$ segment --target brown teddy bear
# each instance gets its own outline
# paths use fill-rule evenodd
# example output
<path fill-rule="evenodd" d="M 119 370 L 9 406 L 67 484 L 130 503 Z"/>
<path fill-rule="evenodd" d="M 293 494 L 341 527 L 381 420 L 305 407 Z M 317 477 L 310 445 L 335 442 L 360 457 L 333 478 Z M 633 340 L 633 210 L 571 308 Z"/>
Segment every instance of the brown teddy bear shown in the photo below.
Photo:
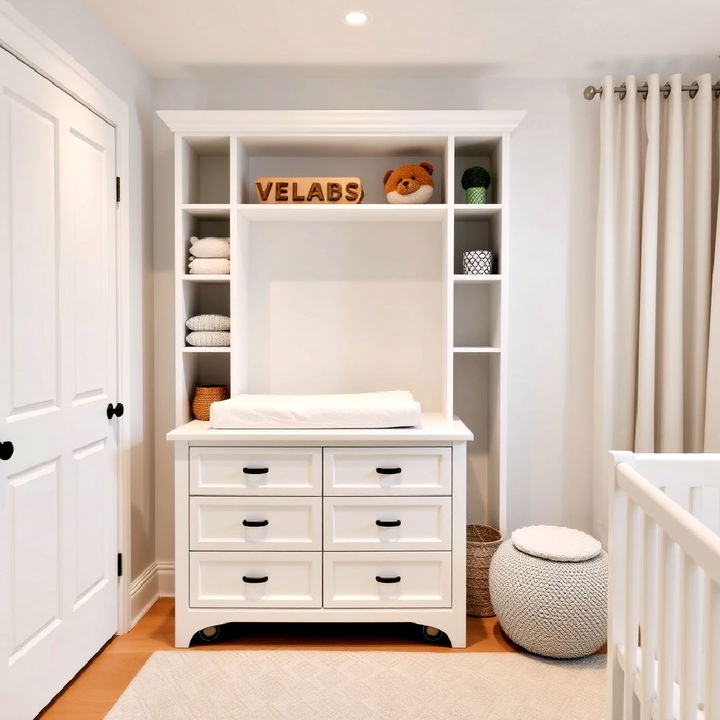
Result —
<path fill-rule="evenodd" d="M 391 203 L 426 203 L 430 201 L 433 195 L 434 185 L 432 177 L 433 167 L 430 162 L 423 162 L 418 165 L 405 165 L 393 170 L 386 171 L 383 179 L 387 200 Z"/>

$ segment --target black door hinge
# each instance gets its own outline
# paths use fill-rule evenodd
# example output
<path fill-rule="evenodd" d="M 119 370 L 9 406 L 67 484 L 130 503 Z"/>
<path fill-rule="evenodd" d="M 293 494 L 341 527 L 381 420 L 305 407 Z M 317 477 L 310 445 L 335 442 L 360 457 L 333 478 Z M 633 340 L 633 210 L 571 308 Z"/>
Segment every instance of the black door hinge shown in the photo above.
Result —
<path fill-rule="evenodd" d="M 120 177 L 116 175 L 116 202 L 120 202 Z"/>
<path fill-rule="evenodd" d="M 123 564 L 122 553 L 118 553 L 117 556 L 117 573 L 118 577 L 122 577 L 123 573 Z"/>

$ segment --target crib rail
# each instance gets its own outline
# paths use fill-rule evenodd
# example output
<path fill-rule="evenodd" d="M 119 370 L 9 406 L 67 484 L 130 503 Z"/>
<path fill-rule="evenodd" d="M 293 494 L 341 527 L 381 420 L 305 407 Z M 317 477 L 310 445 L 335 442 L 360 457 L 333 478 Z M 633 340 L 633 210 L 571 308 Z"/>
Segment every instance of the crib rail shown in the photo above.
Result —
<path fill-rule="evenodd" d="M 720 720 L 720 539 L 706 524 L 686 510 L 627 463 L 621 462 L 616 467 L 610 538 L 610 616 L 608 650 L 611 675 L 611 720 L 691 720 Z M 683 486 L 687 487 L 687 477 L 682 477 Z M 698 515 L 706 510 L 698 506 Z"/>

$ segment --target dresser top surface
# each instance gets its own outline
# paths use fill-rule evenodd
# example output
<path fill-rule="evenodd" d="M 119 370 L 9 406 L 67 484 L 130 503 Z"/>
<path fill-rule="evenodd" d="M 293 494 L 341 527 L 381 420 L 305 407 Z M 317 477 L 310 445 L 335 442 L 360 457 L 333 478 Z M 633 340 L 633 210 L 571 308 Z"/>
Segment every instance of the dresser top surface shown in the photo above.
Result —
<path fill-rule="evenodd" d="M 364 442 L 383 444 L 443 442 L 464 442 L 473 440 L 473 434 L 460 419 L 449 421 L 439 414 L 423 414 L 421 427 L 404 428 L 352 429 L 214 429 L 209 427 L 209 422 L 195 420 L 180 426 L 169 432 L 166 436 L 168 440 L 179 442 L 203 442 L 230 441 L 246 443 L 278 443 L 285 442 L 318 444 Z"/>

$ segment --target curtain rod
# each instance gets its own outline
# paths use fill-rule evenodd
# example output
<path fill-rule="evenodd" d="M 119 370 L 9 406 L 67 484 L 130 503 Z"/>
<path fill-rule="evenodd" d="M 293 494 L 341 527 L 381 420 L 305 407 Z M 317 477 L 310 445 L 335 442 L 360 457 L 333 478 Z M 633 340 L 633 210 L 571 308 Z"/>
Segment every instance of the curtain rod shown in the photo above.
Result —
<path fill-rule="evenodd" d="M 603 88 L 590 85 L 584 89 L 583 95 L 586 100 L 591 100 L 598 96 L 603 94 Z M 682 91 L 689 93 L 690 98 L 694 98 L 699 90 L 699 86 L 696 81 L 691 84 L 682 86 Z M 625 82 L 620 85 L 614 87 L 614 93 L 619 95 L 621 100 L 625 98 L 627 90 Z M 660 91 L 666 99 L 669 96 L 671 91 L 671 84 L 667 81 L 664 85 L 660 86 Z M 643 99 L 647 99 L 648 87 L 647 83 L 637 86 L 637 92 L 643 96 Z M 712 86 L 713 93 L 716 98 L 720 96 L 720 81 Z"/>

